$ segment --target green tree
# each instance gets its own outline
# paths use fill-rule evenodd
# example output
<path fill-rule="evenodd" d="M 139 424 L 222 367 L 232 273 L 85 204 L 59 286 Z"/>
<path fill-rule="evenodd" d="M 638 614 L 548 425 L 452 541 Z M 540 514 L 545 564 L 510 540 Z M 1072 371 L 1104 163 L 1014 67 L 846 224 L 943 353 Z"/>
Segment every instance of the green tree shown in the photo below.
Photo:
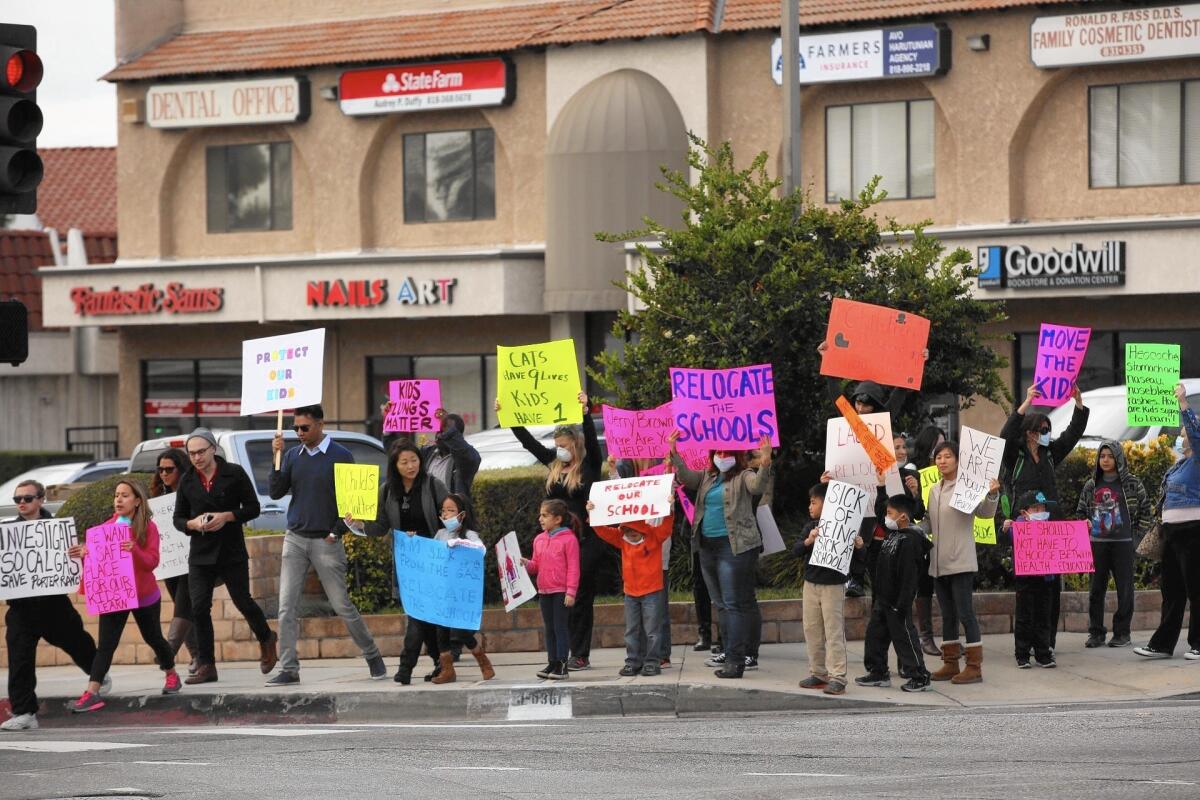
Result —
<path fill-rule="evenodd" d="M 647 218 L 644 230 L 598 235 L 604 241 L 651 239 L 661 242 L 661 252 L 639 244 L 646 270 L 629 275 L 625 288 L 644 308 L 635 313 L 621 312 L 614 331 L 630 340 L 623 353 L 603 352 L 589 372 L 626 407 L 649 408 L 670 400 L 669 367 L 676 366 L 718 368 L 768 362 L 774 366 L 777 409 L 785 448 L 782 482 L 801 468 L 810 477 L 824 448 L 825 420 L 834 414 L 816 348 L 824 337 L 832 298 L 843 297 L 920 314 L 931 320 L 930 351 L 922 385 L 926 396 L 953 392 L 967 408 L 980 396 L 1004 404 L 1008 394 L 998 371 L 1008 363 L 988 346 L 981 326 L 1004 319 L 1002 304 L 973 299 L 970 279 L 978 274 L 963 248 L 950 253 L 920 225 L 906 228 L 889 220 L 884 228 L 871 210 L 885 196 L 873 181 L 860 196 L 833 210 L 809 203 L 800 191 L 780 197 L 779 182 L 766 174 L 767 153 L 760 153 L 748 169 L 738 170 L 729 143 L 713 149 L 694 136 L 688 162 L 699 177 L 693 185 L 684 173 L 664 169 L 665 182 L 658 187 L 678 197 L 684 205 L 680 228 Z M 911 428 L 919 424 L 920 398 L 911 392 L 898 423 Z M 898 238 L 885 243 L 885 231 Z"/>

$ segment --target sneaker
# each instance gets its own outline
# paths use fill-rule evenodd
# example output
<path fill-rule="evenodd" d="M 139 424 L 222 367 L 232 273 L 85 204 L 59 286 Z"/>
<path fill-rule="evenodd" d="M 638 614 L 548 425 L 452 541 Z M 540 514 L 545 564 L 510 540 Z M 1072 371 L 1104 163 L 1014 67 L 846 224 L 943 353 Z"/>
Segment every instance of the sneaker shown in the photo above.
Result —
<path fill-rule="evenodd" d="M 862 597 L 865 595 L 865 591 L 860 581 L 852 578 L 845 585 L 845 597 L 855 598 L 858 597 Z"/>
<path fill-rule="evenodd" d="M 668 658 L 664 658 L 660 660 L 659 665 L 660 669 L 664 669 L 672 667 L 672 661 Z"/>
<path fill-rule="evenodd" d="M 570 662 L 559 661 L 554 664 L 553 668 L 548 674 L 548 679 L 553 680 L 562 680 L 567 679 L 570 668 Z M 588 665 L 579 669 L 590 669 L 590 663 Z M 588 664 L 585 658 L 584 663 Z"/>
<path fill-rule="evenodd" d="M 661 666 L 653 661 L 651 661 L 644 664 L 641 673 L 644 676 L 657 676 L 661 674 Z"/>
<path fill-rule="evenodd" d="M 161 694 L 166 695 L 177 694 L 181 690 L 182 684 L 178 673 L 172 669 L 165 674 L 165 681 Z"/>
<path fill-rule="evenodd" d="M 700 640 L 694 645 L 693 650 L 695 652 L 700 652 L 709 651 L 712 646 L 711 642 L 707 640 Z"/>
<path fill-rule="evenodd" d="M 377 655 L 374 657 L 366 659 L 369 670 L 370 679 L 375 680 L 384 680 L 387 676 L 387 669 L 382 655 Z"/>
<path fill-rule="evenodd" d="M 917 676 L 908 680 L 900 689 L 904 692 L 912 693 L 928 691 L 931 687 L 929 678 L 925 676 Z"/>
<path fill-rule="evenodd" d="M 726 665 L 719 669 L 714 671 L 714 675 L 719 678 L 726 679 L 741 679 L 743 676 L 743 670 L 731 666 L 733 665 Z"/>
<path fill-rule="evenodd" d="M 298 673 L 285 671 L 281 671 L 267 681 L 265 685 L 274 687 L 298 684 L 300 680 Z"/>
<path fill-rule="evenodd" d="M 724 653 L 720 653 L 707 660 L 705 663 L 706 666 L 715 667 L 719 667 L 725 665 L 726 657 Z"/>
<path fill-rule="evenodd" d="M 83 713 L 97 711 L 105 707 L 105 702 L 98 695 L 85 691 L 69 708 L 72 713 Z"/>
<path fill-rule="evenodd" d="M 565 669 L 569 671 L 579 671 L 592 669 L 591 667 L 589 659 L 581 657 L 574 657 L 563 663 L 565 664 Z"/>
<path fill-rule="evenodd" d="M 1044 660 L 1039 658 L 1035 661 L 1040 668 L 1051 669 L 1056 668 L 1057 664 L 1055 659 L 1052 655 Z"/>
<path fill-rule="evenodd" d="M 758 661 L 757 657 L 751 656 L 746 656 L 744 668 L 747 670 L 754 670 L 758 669 Z"/>
<path fill-rule="evenodd" d="M 641 673 L 641 669 L 631 664 L 625 664 L 619 671 L 619 675 L 623 677 L 629 677 L 638 675 Z"/>
<path fill-rule="evenodd" d="M 841 695 L 845 694 L 846 688 L 845 682 L 833 678 L 824 689 L 823 692 L 829 695 Z"/>
<path fill-rule="evenodd" d="M 885 674 L 869 674 L 855 679 L 856 685 L 867 687 L 891 688 L 890 676 Z"/>
<path fill-rule="evenodd" d="M 1173 657 L 1173 653 L 1168 653 L 1156 650 L 1148 645 L 1134 648 L 1133 652 L 1138 655 L 1146 658 L 1159 659 L 1167 659 Z"/>
<path fill-rule="evenodd" d="M 0 725 L 0 730 L 11 731 L 36 730 L 39 726 L 35 712 L 13 716 Z"/>
<path fill-rule="evenodd" d="M 547 679 L 555 667 L 555 662 L 550 660 L 545 667 L 536 673 L 537 677 L 541 679 Z"/>
<path fill-rule="evenodd" d="M 1022 659 L 1017 659 L 1016 664 L 1018 669 L 1027 670 L 1033 668 L 1028 658 Z"/>
<path fill-rule="evenodd" d="M 1115 636 L 1109 641 L 1107 646 L 1111 648 L 1121 648 L 1131 646 L 1131 638 L 1127 635 L 1122 636 Z"/>
<path fill-rule="evenodd" d="M 1188 660 L 1200 660 L 1200 648 L 1194 648 L 1189 650 L 1185 653 L 1183 657 Z"/>
<path fill-rule="evenodd" d="M 112 689 L 112 681 L 110 675 L 106 674 L 101 682 L 98 693 L 102 696 L 108 695 Z"/>
<path fill-rule="evenodd" d="M 799 682 L 799 687 L 805 689 L 815 689 L 813 690 L 823 689 L 828 685 L 828 681 L 815 675 L 810 675 L 809 677 Z"/>
<path fill-rule="evenodd" d="M 1099 634 L 1091 634 L 1088 638 L 1085 644 L 1085 647 L 1090 649 L 1105 646 L 1105 635 Z"/>

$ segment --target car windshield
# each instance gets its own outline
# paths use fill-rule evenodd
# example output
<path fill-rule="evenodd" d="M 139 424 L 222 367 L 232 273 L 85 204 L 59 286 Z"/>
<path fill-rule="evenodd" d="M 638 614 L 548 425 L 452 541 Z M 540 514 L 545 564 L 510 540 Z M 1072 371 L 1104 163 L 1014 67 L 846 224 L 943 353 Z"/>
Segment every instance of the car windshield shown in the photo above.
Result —
<path fill-rule="evenodd" d="M 6 503 L 11 502 L 12 495 L 18 485 L 25 480 L 35 480 L 46 486 L 68 482 L 72 478 L 79 472 L 83 464 L 77 463 L 67 463 L 36 468 L 8 481 L 0 486 L 0 502 Z"/>

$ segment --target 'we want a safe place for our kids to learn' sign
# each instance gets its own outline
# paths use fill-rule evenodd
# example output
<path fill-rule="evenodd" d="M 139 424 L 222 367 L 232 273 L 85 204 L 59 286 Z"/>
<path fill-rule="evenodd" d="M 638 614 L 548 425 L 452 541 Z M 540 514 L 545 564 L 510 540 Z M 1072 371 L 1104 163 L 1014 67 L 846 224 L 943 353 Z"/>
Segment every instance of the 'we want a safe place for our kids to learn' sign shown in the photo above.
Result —
<path fill-rule="evenodd" d="M 678 446 L 679 450 L 716 449 L 746 450 L 757 448 L 765 435 L 774 448 L 780 444 L 774 389 L 773 369 L 770 363 L 743 367 L 711 370 L 705 369 L 671 368 L 672 410 L 679 431 Z"/>
<path fill-rule="evenodd" d="M 412 380 L 394 380 L 389 382 L 389 409 L 384 419 L 383 433 L 437 433 L 440 429 L 440 424 L 434 415 L 441 407 L 440 380 L 420 379 Z"/>
<path fill-rule="evenodd" d="M 95 615 L 138 608 L 138 602 L 132 553 L 121 548 L 121 544 L 129 540 L 132 535 L 130 526 L 122 524 L 106 524 L 87 529 L 85 540 L 87 555 L 83 563 L 83 582 L 88 614 Z"/>
<path fill-rule="evenodd" d="M 246 415 L 285 410 L 322 403 L 324 339 L 325 328 L 295 333 L 243 341 L 241 414 Z"/>
<path fill-rule="evenodd" d="M 76 543 L 76 529 L 72 518 L 24 521 L 0 525 L 0 600 L 67 594 L 77 591 L 80 579 L 80 562 L 67 556 L 67 550 Z"/>
<path fill-rule="evenodd" d="M 1056 407 L 1063 405 L 1070 399 L 1086 355 L 1092 329 L 1045 323 L 1040 326 L 1035 366 L 1034 383 L 1042 396 L 1034 400 L 1033 405 Z"/>
<path fill-rule="evenodd" d="M 580 377 L 573 338 L 544 343 L 514 347 L 497 346 L 497 391 L 500 408 L 498 417 L 501 427 L 571 424 L 582 423 L 582 409 L 578 397 L 581 391 Z"/>

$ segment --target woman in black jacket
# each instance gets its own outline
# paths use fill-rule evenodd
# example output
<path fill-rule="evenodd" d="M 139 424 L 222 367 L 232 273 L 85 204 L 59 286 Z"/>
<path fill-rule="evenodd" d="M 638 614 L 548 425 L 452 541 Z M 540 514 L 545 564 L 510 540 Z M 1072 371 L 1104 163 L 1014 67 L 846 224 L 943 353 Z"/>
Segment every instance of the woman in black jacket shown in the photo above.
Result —
<path fill-rule="evenodd" d="M 173 615 L 166 637 L 174 653 L 178 654 L 180 647 L 186 643 L 190 656 L 189 675 L 195 674 L 199 664 L 199 645 L 192 618 L 190 594 L 187 573 L 164 580 L 173 604 Z M 157 457 L 155 474 L 152 479 L 149 491 L 150 497 L 155 498 L 175 493 L 183 476 L 190 468 L 185 453 L 177 448 L 169 448 Z"/>
<path fill-rule="evenodd" d="M 553 430 L 554 449 L 544 446 L 524 427 L 512 427 L 513 433 L 529 453 L 549 469 L 545 499 L 561 499 L 583 523 L 580 538 L 580 582 L 574 605 L 569 611 L 570 657 L 567 663 L 568 670 L 590 669 L 590 652 L 593 628 L 593 605 L 598 578 L 608 557 L 608 548 L 595 534 L 588 522 L 586 505 L 592 484 L 601 478 L 602 456 L 594 423 L 589 412 L 587 394 L 581 392 L 578 398 L 583 408 L 583 426 L 562 426 Z M 500 402 L 496 399 L 495 410 L 500 411 Z"/>

